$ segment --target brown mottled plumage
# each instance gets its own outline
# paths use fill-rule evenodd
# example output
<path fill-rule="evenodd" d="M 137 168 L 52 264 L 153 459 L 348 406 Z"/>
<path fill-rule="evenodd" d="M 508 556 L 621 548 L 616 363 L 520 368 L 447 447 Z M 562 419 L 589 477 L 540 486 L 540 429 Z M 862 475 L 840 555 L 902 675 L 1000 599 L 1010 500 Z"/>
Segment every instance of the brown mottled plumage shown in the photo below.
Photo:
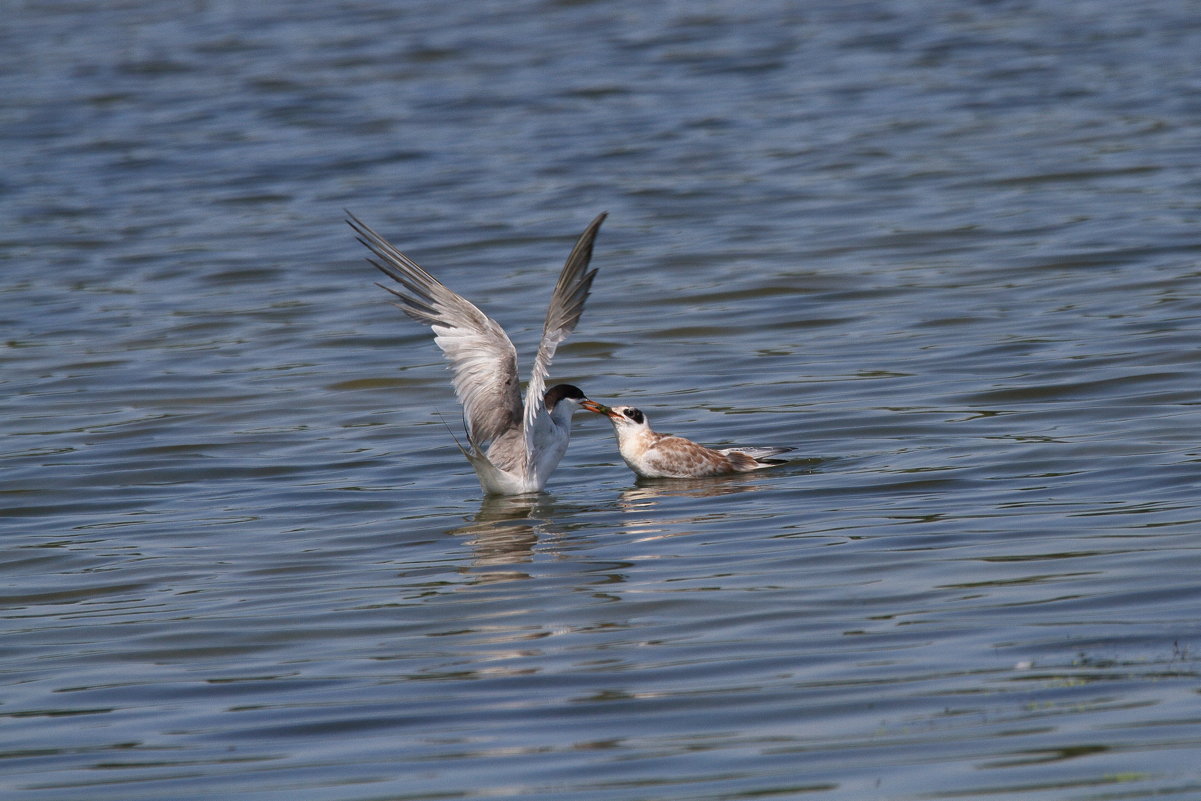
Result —
<path fill-rule="evenodd" d="M 580 403 L 584 409 L 608 416 L 613 424 L 621 455 L 627 464 L 637 475 L 650 478 L 687 478 L 711 476 L 750 471 L 772 466 L 784 461 L 769 458 L 793 449 L 785 447 L 733 448 L 717 450 L 708 448 L 685 438 L 658 433 L 652 430 L 645 415 L 641 410 L 628 406 L 607 407 L 586 399 Z"/>

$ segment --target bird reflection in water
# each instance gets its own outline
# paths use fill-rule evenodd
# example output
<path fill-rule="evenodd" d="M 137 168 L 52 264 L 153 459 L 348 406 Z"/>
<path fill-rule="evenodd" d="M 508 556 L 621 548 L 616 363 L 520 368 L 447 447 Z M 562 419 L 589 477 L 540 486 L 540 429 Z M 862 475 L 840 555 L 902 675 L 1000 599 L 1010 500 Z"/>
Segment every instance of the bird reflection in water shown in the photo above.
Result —
<path fill-rule="evenodd" d="M 530 578 L 529 574 L 513 567 L 533 562 L 535 547 L 541 538 L 548 536 L 553 540 L 561 534 L 549 514 L 551 505 L 540 495 L 528 494 L 515 496 L 488 495 L 483 500 L 479 511 L 468 524 L 448 531 L 450 535 L 467 537 L 473 553 L 472 565 L 467 568 L 479 582 L 498 582 Z"/>
<path fill-rule="evenodd" d="M 632 518 L 624 522 L 624 527 L 628 533 L 639 537 L 639 541 L 667 537 L 687 536 L 694 533 L 688 526 L 704 519 L 712 519 L 714 511 L 691 508 L 686 516 L 678 517 L 650 516 L 662 501 L 674 498 L 707 498 L 761 490 L 763 476 L 750 473 L 739 473 L 724 476 L 690 479 L 655 479 L 637 478 L 635 486 L 622 491 L 618 498 L 618 508 Z"/>
<path fill-rule="evenodd" d="M 560 501 L 546 493 L 513 496 L 485 496 L 477 513 L 468 523 L 447 531 L 451 536 L 466 536 L 472 550 L 472 562 L 461 570 L 472 574 L 475 583 L 490 583 L 531 578 L 531 574 L 519 567 L 534 562 L 536 550 L 553 556 L 568 530 L 559 521 L 573 519 L 584 507 Z M 635 485 L 620 492 L 610 508 L 621 513 L 619 528 L 639 541 L 694 534 L 694 526 L 724 515 L 724 511 L 686 504 L 679 515 L 665 516 L 660 507 L 677 499 L 703 499 L 762 490 L 772 484 L 772 477 L 761 473 L 740 473 L 697 479 L 636 479 Z M 594 511 L 603 511 L 606 503 L 586 507 Z"/>

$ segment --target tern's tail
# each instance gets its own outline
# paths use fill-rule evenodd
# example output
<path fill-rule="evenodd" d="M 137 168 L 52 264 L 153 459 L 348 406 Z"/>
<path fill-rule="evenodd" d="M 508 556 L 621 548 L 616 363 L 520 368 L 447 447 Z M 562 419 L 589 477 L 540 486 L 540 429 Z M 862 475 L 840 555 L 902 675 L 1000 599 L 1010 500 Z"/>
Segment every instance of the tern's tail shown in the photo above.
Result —
<path fill-rule="evenodd" d="M 514 494 L 511 488 L 512 483 L 512 477 L 499 468 L 495 466 L 471 439 L 469 434 L 467 439 L 470 450 L 464 447 L 451 428 L 442 420 L 456 446 L 472 466 L 476 473 L 482 487 L 488 494 Z"/>
<path fill-rule="evenodd" d="M 470 451 L 455 438 L 456 445 L 472 466 L 485 493 L 492 495 L 516 495 L 536 491 L 541 488 L 513 472 L 504 470 L 493 463 L 474 443 L 468 440 Z"/>
<path fill-rule="evenodd" d="M 771 457 L 794 450 L 790 447 L 739 447 L 720 450 L 720 452 L 727 456 L 735 470 L 744 472 L 786 463 L 788 459 L 776 459 Z"/>

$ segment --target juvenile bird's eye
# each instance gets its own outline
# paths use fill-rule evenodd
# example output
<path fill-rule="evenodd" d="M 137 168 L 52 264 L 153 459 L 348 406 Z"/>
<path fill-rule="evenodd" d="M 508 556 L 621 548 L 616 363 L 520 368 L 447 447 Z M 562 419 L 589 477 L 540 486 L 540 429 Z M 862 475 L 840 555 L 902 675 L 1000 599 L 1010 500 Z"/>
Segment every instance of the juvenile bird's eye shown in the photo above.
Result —
<path fill-rule="evenodd" d="M 635 422 L 641 424 L 644 419 L 643 413 L 638 409 L 635 408 L 625 409 L 624 414 L 629 418 Z"/>

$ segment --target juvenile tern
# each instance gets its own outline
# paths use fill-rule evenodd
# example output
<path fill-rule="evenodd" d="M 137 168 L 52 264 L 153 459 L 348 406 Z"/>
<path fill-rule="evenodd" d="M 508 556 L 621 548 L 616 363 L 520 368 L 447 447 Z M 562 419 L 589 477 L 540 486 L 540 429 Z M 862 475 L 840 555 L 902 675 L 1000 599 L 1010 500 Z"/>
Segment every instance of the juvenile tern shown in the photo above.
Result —
<path fill-rule="evenodd" d="M 347 223 L 376 258 L 367 260 L 406 291 L 378 284 L 400 300 L 394 304 L 412 318 L 432 327 L 434 340 L 452 366 L 454 391 L 463 407 L 468 447 L 458 446 L 474 468 L 483 489 L 489 494 L 511 495 L 540 491 L 564 454 L 570 440 L 572 412 L 587 398 L 579 388 L 564 383 L 545 389 L 550 365 L 558 345 L 576 328 L 597 270 L 588 270 L 596 235 L 607 214 L 599 214 L 578 238 L 555 284 L 523 403 L 519 388 L 517 357 L 514 346 L 500 325 L 463 297 L 445 286 L 349 211 Z"/>
<path fill-rule="evenodd" d="M 693 478 L 751 471 L 781 464 L 786 460 L 770 458 L 793 449 L 788 447 L 742 447 L 717 450 L 708 448 L 685 438 L 658 433 L 652 430 L 645 414 L 639 409 L 628 406 L 609 407 L 586 399 L 580 403 L 587 410 L 608 416 L 613 425 L 622 458 L 636 475 L 651 478 Z"/>

